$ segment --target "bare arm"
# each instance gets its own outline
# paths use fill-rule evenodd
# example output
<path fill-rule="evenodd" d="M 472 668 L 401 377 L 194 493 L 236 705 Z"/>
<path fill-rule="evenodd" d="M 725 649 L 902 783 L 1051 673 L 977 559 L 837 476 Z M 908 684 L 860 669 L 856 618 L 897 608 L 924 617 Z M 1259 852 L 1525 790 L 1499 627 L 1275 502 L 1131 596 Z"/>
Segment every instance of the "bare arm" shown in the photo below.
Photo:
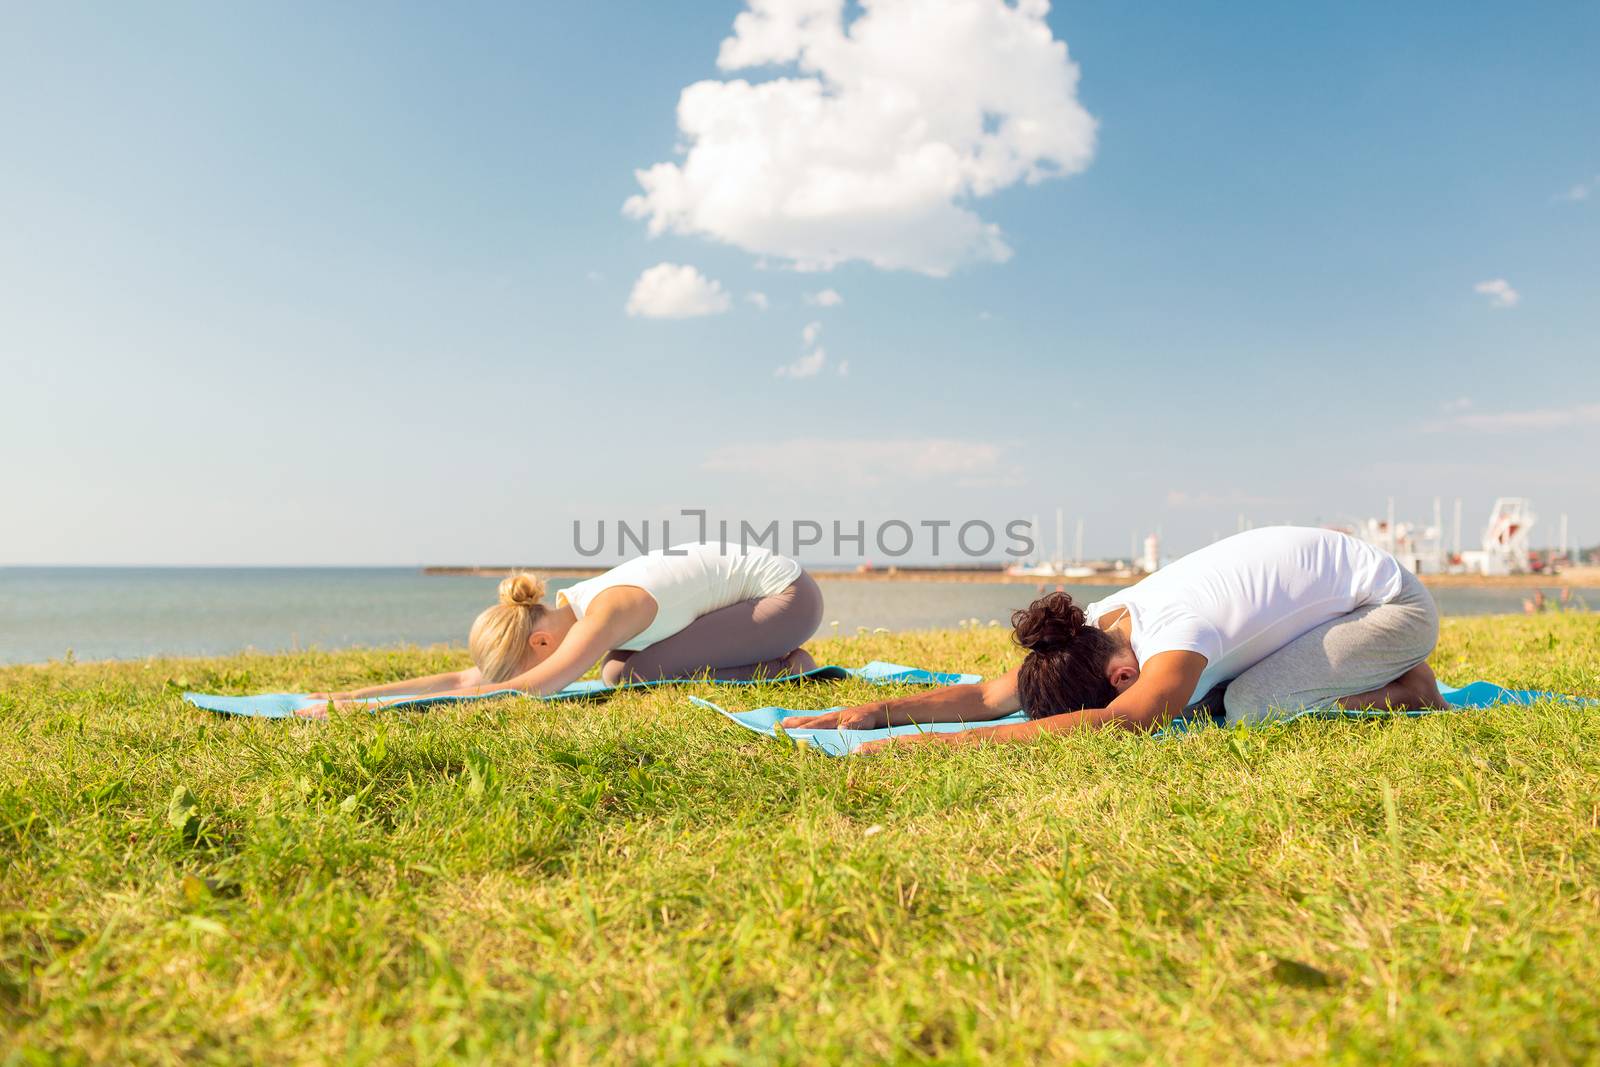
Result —
<path fill-rule="evenodd" d="M 540 665 L 499 683 L 482 682 L 438 691 L 431 695 L 469 697 L 515 689 L 539 696 L 553 694 L 580 678 L 614 645 L 632 635 L 626 625 L 619 626 L 614 618 L 608 620 L 599 613 L 592 611 L 574 625 L 558 647 Z"/>
<path fill-rule="evenodd" d="M 645 592 L 631 587 L 618 587 L 604 591 L 591 605 L 586 615 L 575 623 L 555 650 L 539 665 L 512 678 L 496 683 L 483 682 L 480 674 L 460 685 L 430 690 L 426 695 L 438 697 L 472 697 L 510 690 L 520 690 L 538 696 L 550 695 L 579 679 L 610 649 L 643 631 L 655 617 L 656 605 Z M 326 705 L 314 705 L 297 713 L 305 717 L 321 718 L 326 712 Z"/>
<path fill-rule="evenodd" d="M 915 722 L 921 723 L 985 721 L 1003 717 L 1021 708 L 1017 687 L 1017 669 L 979 684 L 947 686 L 892 700 L 879 701 L 816 715 L 796 715 L 783 720 L 783 727 L 853 729 L 872 729 Z"/>
<path fill-rule="evenodd" d="M 482 680 L 481 671 L 475 666 L 461 670 L 334 693 L 322 692 L 308 694 L 315 699 L 361 699 L 394 695 L 429 695 L 449 690 L 478 685 Z"/>
<path fill-rule="evenodd" d="M 556 649 L 539 665 L 498 685 L 481 685 L 453 695 L 473 696 L 497 690 L 518 689 L 536 696 L 551 695 L 578 680 L 612 648 L 638 633 L 643 627 L 633 625 L 616 614 L 597 609 L 598 599 L 588 613 L 574 625 Z"/>
<path fill-rule="evenodd" d="M 1189 651 L 1174 651 L 1152 656 L 1142 669 L 1137 681 L 1105 707 L 1055 715 L 1027 722 L 951 734 L 923 734 L 872 742 L 856 750 L 861 753 L 880 751 L 891 745 L 922 743 L 953 745 L 1024 741 L 1046 734 L 1109 726 L 1148 730 L 1182 714 L 1207 663 L 1205 656 Z"/>

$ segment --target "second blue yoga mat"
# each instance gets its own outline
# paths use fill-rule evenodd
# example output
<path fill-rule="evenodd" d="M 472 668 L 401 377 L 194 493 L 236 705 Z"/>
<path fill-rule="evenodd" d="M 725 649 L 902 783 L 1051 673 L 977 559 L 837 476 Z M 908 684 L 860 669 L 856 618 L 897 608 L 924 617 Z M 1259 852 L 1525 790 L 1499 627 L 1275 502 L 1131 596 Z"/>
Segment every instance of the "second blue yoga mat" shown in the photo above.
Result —
<path fill-rule="evenodd" d="M 808 729 L 784 729 L 783 735 L 830 755 L 843 756 L 871 741 L 917 733 L 954 733 L 1030 721 L 1019 712 L 1000 719 L 966 723 L 935 723 L 866 730 Z M 1458 688 L 1441 687 L 1441 693 L 1452 706 L 1449 710 L 1464 710 L 1506 704 L 1524 705 L 1550 700 L 1587 705 L 1600 705 L 1600 700 L 1531 690 L 1512 690 L 1484 681 L 1477 681 Z M 837 709 L 794 709 L 766 707 L 739 712 L 729 711 L 706 699 L 689 697 L 695 704 L 716 711 L 749 730 L 769 736 L 778 736 L 777 726 L 784 718 L 794 715 L 814 715 Z M 1368 718 L 1401 715 L 1411 717 L 1439 712 L 1400 712 L 1309 709 L 1279 721 L 1286 722 L 1301 718 Z M 1175 723 L 1157 732 L 1156 737 L 1170 737 L 1214 727 L 1209 721 Z"/>

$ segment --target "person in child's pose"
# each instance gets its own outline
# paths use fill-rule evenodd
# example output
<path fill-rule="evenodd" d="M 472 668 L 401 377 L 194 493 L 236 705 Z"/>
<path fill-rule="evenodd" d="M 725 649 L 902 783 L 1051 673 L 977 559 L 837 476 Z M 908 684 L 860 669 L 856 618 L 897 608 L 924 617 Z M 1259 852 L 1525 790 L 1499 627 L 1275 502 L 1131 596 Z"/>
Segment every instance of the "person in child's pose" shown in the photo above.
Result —
<path fill-rule="evenodd" d="M 823 614 L 821 589 L 799 563 L 761 548 L 699 543 L 651 552 L 556 593 L 554 605 L 545 604 L 543 581 L 523 573 L 501 581 L 498 603 L 482 612 L 473 624 L 467 642 L 475 665 L 462 670 L 337 693 L 311 694 L 320 702 L 299 714 L 320 718 L 328 702 L 401 695 L 470 696 L 511 688 L 548 696 L 580 678 L 598 663 L 606 684 L 706 675 L 721 680 L 802 674 L 816 665 L 800 646 L 815 633 Z"/>
<path fill-rule="evenodd" d="M 1316 707 L 1419 709 L 1445 706 L 1427 659 L 1438 639 L 1438 615 L 1431 597 L 1415 576 L 1384 551 L 1340 532 L 1276 526 L 1242 533 L 1199 550 L 1084 610 L 1062 591 L 1045 595 L 1013 616 L 1014 639 L 1029 652 L 1019 668 L 984 683 L 931 690 L 914 696 L 783 720 L 786 727 L 871 729 L 907 723 L 988 720 L 1024 709 L 1032 722 L 948 734 L 924 733 L 871 743 L 858 752 L 909 743 L 956 744 L 1024 740 L 1044 733 L 1110 725 L 1149 729 L 1201 707 L 1222 708 L 1229 723 L 1262 721 Z"/>

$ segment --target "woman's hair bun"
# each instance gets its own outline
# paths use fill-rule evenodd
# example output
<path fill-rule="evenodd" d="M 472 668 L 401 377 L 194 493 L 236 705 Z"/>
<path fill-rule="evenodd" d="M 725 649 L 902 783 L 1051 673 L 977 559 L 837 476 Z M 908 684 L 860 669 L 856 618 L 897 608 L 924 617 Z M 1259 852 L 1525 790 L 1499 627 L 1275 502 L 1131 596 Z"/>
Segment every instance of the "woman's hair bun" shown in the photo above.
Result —
<path fill-rule="evenodd" d="M 1086 614 L 1067 593 L 1056 591 L 1036 599 L 1025 609 L 1016 611 L 1011 618 L 1016 643 L 1031 651 L 1046 652 L 1064 649 L 1070 646 L 1078 634 L 1087 624 Z"/>
<path fill-rule="evenodd" d="M 541 605 L 545 594 L 545 584 L 542 578 L 530 573 L 520 573 L 503 579 L 499 586 L 499 599 L 502 604 L 514 606 L 535 607 Z"/>

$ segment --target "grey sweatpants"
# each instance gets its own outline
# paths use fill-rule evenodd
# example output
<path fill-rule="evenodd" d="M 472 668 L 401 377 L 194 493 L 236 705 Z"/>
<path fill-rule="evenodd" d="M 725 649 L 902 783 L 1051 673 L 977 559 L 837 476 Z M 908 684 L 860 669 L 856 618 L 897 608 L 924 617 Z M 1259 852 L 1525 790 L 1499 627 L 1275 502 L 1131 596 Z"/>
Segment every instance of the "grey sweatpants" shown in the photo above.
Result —
<path fill-rule="evenodd" d="M 745 680 L 759 675 L 767 677 L 806 671 L 814 663 L 799 647 L 815 633 L 823 616 L 823 599 L 819 586 L 809 574 L 802 572 L 795 582 L 775 595 L 741 602 L 705 614 L 680 631 L 639 651 L 610 651 L 601 666 L 601 677 L 607 684 L 707 674 L 716 680 Z"/>
<path fill-rule="evenodd" d="M 1413 574 L 1406 570 L 1398 597 L 1386 603 L 1362 608 L 1317 627 L 1263 659 L 1227 683 L 1224 699 L 1227 723 L 1261 722 L 1289 716 L 1304 709 L 1328 706 L 1340 698 L 1379 689 L 1426 660 L 1437 642 L 1439 627 L 1437 609 L 1429 592 Z"/>

